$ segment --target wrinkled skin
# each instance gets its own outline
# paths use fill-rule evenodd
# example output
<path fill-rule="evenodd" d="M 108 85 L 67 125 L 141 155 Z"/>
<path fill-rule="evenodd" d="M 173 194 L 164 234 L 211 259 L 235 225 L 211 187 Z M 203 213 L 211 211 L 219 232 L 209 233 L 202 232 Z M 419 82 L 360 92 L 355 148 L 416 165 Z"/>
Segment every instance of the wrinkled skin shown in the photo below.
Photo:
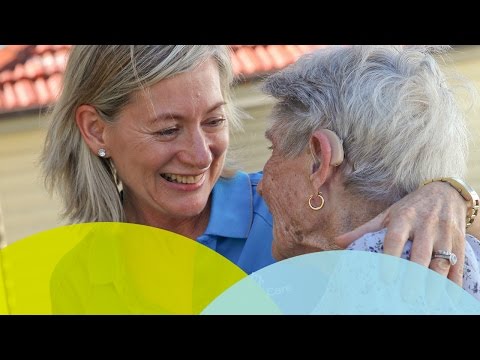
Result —
<path fill-rule="evenodd" d="M 466 215 L 467 203 L 454 188 L 445 183 L 435 182 L 426 185 L 405 197 L 367 223 L 352 231 L 338 237 L 336 242 L 340 246 L 345 247 L 363 234 L 379 230 L 386 227 L 387 231 L 384 244 L 384 253 L 399 257 L 407 240 L 413 239 L 411 260 L 428 267 L 442 275 L 446 276 L 461 287 L 462 281 L 465 250 Z M 432 250 L 450 250 L 457 255 L 458 262 L 453 266 L 445 259 L 431 259 Z M 478 238 L 478 223 L 468 228 L 470 233 Z"/>

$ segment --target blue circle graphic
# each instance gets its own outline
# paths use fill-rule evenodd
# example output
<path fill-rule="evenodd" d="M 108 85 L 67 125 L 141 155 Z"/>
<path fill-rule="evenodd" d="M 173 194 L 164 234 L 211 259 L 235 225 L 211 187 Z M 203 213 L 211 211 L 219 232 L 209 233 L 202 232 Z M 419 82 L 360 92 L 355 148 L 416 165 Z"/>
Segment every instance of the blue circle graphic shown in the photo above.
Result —
<path fill-rule="evenodd" d="M 413 262 L 383 254 L 359 251 L 326 251 L 298 256 L 278 262 L 260 270 L 241 280 L 229 288 L 204 309 L 203 314 L 480 314 L 480 302 L 456 284 L 435 272 Z"/>

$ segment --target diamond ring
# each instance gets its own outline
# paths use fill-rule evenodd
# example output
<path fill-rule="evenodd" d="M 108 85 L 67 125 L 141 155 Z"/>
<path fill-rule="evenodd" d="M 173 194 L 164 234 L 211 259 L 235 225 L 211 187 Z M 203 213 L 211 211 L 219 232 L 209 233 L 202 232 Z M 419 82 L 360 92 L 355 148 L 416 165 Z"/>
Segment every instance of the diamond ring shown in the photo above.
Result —
<path fill-rule="evenodd" d="M 441 258 L 445 259 L 449 261 L 451 266 L 455 265 L 457 261 L 457 259 L 456 255 L 452 252 L 444 250 L 437 250 L 432 253 L 432 259 L 437 258 Z"/>

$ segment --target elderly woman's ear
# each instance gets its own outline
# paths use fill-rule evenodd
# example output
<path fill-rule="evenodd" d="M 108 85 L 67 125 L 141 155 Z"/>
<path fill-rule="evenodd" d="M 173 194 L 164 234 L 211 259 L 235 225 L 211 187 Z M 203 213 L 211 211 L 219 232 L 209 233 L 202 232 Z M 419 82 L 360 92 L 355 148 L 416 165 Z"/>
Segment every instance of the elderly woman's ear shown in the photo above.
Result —
<path fill-rule="evenodd" d="M 339 138 L 334 132 L 327 129 L 322 129 L 314 132 L 310 139 L 310 148 L 314 161 L 310 178 L 314 187 L 317 189 L 324 184 L 331 172 L 330 168 L 338 166 L 344 161 L 344 153 L 342 141 Z"/>

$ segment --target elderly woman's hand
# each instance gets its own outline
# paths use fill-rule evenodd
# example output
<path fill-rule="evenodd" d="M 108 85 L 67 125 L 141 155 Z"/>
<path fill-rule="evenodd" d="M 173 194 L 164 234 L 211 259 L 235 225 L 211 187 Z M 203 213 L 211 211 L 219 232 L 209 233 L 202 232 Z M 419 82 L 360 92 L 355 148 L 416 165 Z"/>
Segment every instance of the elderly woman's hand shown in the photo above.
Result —
<path fill-rule="evenodd" d="M 465 248 L 465 235 L 467 203 L 458 193 L 455 189 L 448 184 L 440 182 L 435 182 L 426 185 L 411 193 L 365 224 L 350 232 L 337 237 L 336 241 L 337 245 L 345 247 L 364 234 L 376 231 L 386 227 L 387 231 L 384 241 L 384 253 L 396 256 L 400 256 L 407 240 L 413 240 L 410 260 L 430 268 L 453 281 L 461 287 L 463 271 Z M 458 260 L 456 264 L 451 267 L 449 261 L 442 259 L 432 259 L 432 250 L 442 250 L 451 251 L 456 255 Z"/>

